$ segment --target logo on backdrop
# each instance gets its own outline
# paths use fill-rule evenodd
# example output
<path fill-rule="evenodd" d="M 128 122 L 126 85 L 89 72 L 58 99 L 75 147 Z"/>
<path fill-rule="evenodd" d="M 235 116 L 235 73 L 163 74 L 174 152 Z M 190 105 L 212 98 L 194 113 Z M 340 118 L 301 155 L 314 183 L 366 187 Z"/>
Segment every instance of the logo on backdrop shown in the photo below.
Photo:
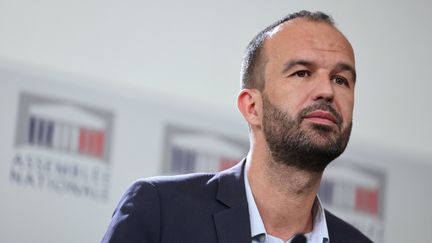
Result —
<path fill-rule="evenodd" d="M 170 174 L 179 174 L 195 172 L 214 172 L 224 170 L 238 163 L 246 154 L 248 149 L 248 145 L 247 141 L 240 140 L 224 134 L 215 132 L 201 130 L 193 128 L 187 128 L 175 125 L 167 125 L 165 132 L 165 147 L 163 153 L 163 173 Z"/>
<path fill-rule="evenodd" d="M 11 163 L 10 174 L 10 182 L 21 186 L 37 189 L 49 190 L 59 193 L 65 193 L 95 199 L 104 199 L 108 197 L 110 154 L 112 136 L 113 116 L 111 112 L 64 100 L 28 93 L 21 93 L 19 99 L 15 144 L 16 153 Z"/>

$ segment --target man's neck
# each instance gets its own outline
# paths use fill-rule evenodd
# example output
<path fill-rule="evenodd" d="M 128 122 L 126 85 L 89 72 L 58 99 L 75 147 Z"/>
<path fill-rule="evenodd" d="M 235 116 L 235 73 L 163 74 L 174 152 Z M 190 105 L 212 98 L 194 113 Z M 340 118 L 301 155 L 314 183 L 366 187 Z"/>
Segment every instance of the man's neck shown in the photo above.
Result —
<path fill-rule="evenodd" d="M 313 226 L 312 209 L 320 183 L 322 173 L 311 173 L 274 162 L 265 157 L 261 158 L 249 154 L 246 172 L 256 204 L 265 227 L 268 234 L 286 240 L 290 239 L 295 233 L 306 233 L 312 231 Z"/>

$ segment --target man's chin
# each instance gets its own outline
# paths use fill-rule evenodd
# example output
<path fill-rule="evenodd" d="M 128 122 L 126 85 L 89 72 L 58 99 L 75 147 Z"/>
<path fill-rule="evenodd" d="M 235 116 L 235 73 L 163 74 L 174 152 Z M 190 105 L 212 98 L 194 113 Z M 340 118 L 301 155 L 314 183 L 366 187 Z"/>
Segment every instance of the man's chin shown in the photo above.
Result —
<path fill-rule="evenodd" d="M 311 130 L 325 134 L 326 133 L 337 133 L 340 131 L 339 127 L 335 124 L 327 124 L 311 123 L 313 124 L 308 124 L 309 129 Z"/>
<path fill-rule="evenodd" d="M 331 143 L 335 143 L 337 139 L 341 135 L 338 130 L 331 126 L 319 125 L 315 125 L 312 127 L 307 128 L 309 129 L 303 129 L 303 131 L 312 143 L 322 144 L 323 146 L 326 144 Z"/>
<path fill-rule="evenodd" d="M 307 138 L 304 142 L 304 148 L 309 152 L 321 154 L 321 153 L 325 154 L 331 152 L 329 153 L 334 153 L 335 150 L 340 150 L 341 145 L 339 139 L 339 134 L 336 134 L 333 132 L 311 131 L 310 131 L 306 134 Z"/>

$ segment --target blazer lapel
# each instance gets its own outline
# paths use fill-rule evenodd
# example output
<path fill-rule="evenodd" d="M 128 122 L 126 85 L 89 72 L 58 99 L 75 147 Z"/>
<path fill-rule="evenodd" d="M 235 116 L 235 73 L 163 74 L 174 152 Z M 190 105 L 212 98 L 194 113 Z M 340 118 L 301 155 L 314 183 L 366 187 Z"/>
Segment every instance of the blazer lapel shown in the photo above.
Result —
<path fill-rule="evenodd" d="M 216 213 L 213 216 L 215 224 L 219 243 L 251 243 L 251 236 L 249 214 L 244 183 L 244 172 L 245 158 L 239 164 L 228 170 L 221 172 L 218 176 L 219 184 L 216 199 L 227 207 L 227 208 Z"/>
<path fill-rule="evenodd" d="M 329 212 L 330 211 L 325 210 L 325 214 L 327 225 L 328 232 L 330 241 L 332 243 L 342 243 L 347 241 L 345 240 L 341 240 L 340 238 L 341 232 L 345 233 L 343 229 L 341 229 L 338 227 L 338 223 L 334 220 L 336 219 L 334 215 Z"/>

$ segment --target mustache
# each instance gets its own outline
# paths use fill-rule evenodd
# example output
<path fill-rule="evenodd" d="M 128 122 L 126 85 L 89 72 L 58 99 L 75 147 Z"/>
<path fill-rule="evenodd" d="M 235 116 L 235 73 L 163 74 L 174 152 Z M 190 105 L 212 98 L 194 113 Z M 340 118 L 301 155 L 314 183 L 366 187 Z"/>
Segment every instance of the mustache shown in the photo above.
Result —
<path fill-rule="evenodd" d="M 327 102 L 323 100 L 321 100 L 303 109 L 299 112 L 299 117 L 298 115 L 299 123 L 303 118 L 303 117 L 312 112 L 319 110 L 326 111 L 332 114 L 335 118 L 338 125 L 340 127 L 343 121 L 342 117 L 336 110 L 332 105 Z"/>

